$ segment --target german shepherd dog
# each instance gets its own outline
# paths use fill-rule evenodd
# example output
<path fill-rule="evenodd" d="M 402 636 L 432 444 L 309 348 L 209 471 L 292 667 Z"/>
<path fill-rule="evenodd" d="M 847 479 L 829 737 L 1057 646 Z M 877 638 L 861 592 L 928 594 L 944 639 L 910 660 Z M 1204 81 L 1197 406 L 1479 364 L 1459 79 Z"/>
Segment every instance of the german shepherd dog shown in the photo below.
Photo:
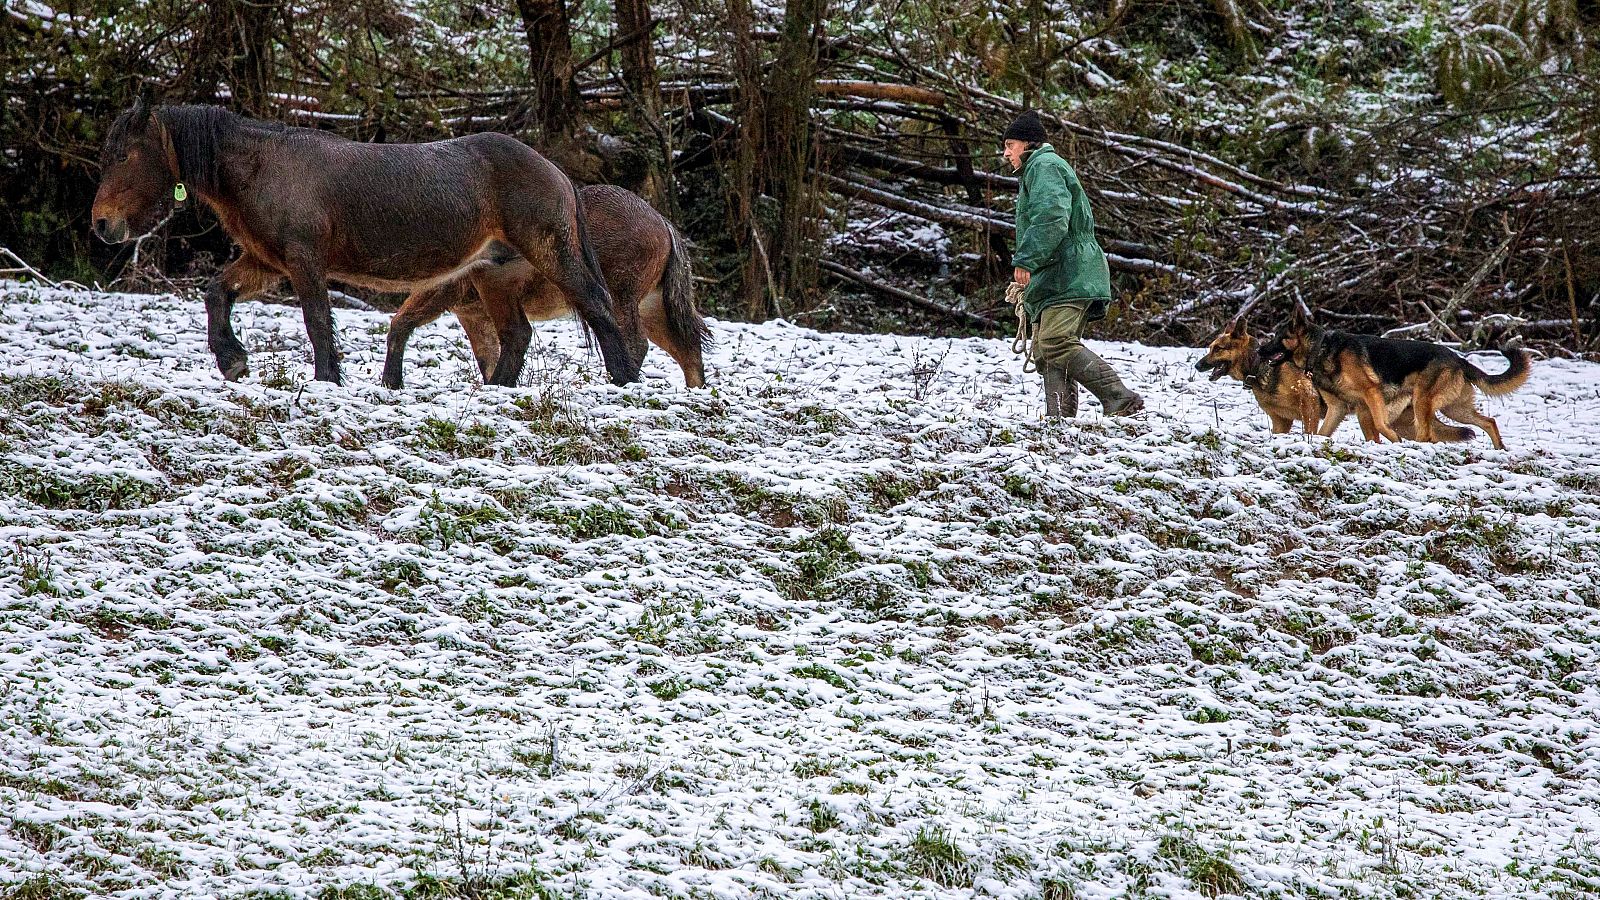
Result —
<path fill-rule="evenodd" d="M 1290 432 L 1295 421 L 1301 421 L 1304 434 L 1316 434 L 1328 411 L 1328 404 L 1302 368 L 1287 359 L 1276 365 L 1266 365 L 1257 349 L 1255 339 L 1245 328 L 1243 322 L 1234 321 L 1210 344 L 1206 355 L 1195 364 L 1198 371 L 1211 371 L 1211 380 L 1215 381 L 1226 375 L 1244 383 L 1251 391 L 1258 404 L 1269 417 L 1272 433 L 1278 434 Z M 1390 424 L 1402 438 L 1414 439 L 1415 435 L 1409 398 L 1405 398 L 1398 409 L 1391 409 Z M 1473 435 L 1470 429 L 1445 423 L 1436 419 L 1433 426 L 1434 441 L 1466 441 Z"/>
<path fill-rule="evenodd" d="M 1449 348 L 1429 342 L 1389 339 L 1321 328 L 1310 323 L 1298 308 L 1290 320 L 1259 352 L 1266 365 L 1292 362 L 1306 372 L 1329 406 L 1318 434 L 1330 436 L 1349 410 L 1354 409 L 1368 441 L 1400 440 L 1394 420 L 1404 405 L 1411 408 L 1416 440 L 1427 442 L 1453 439 L 1439 428 L 1436 411 L 1460 423 L 1475 425 L 1487 433 L 1496 449 L 1506 449 L 1495 420 L 1477 411 L 1475 390 L 1493 396 L 1507 395 L 1524 385 L 1530 372 L 1529 355 L 1520 348 L 1499 348 L 1510 364 L 1504 373 L 1489 375 Z"/>
<path fill-rule="evenodd" d="M 1304 434 L 1316 432 L 1326 412 L 1326 404 L 1303 370 L 1288 360 L 1276 366 L 1265 365 L 1256 350 L 1255 339 L 1246 331 L 1243 321 L 1233 321 L 1209 346 L 1206 355 L 1196 363 L 1196 369 L 1203 372 L 1210 370 L 1213 383 L 1225 375 L 1245 383 L 1268 416 L 1273 434 L 1289 433 L 1295 421 L 1302 421 Z"/>

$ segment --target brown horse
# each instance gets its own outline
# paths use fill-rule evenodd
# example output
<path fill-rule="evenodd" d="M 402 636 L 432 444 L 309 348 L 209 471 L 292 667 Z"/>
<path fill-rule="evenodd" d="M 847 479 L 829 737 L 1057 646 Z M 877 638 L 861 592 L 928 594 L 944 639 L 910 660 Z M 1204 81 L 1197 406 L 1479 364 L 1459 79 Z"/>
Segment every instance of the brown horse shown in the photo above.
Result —
<path fill-rule="evenodd" d="M 615 303 L 613 312 L 621 330 L 630 365 L 638 368 L 647 350 L 646 338 L 669 353 L 681 368 L 687 387 L 701 387 L 705 382 L 702 354 L 708 339 L 708 328 L 695 308 L 690 263 L 683 238 L 673 225 L 634 193 L 610 185 L 594 185 L 579 190 L 600 266 Z M 572 308 L 555 284 L 522 258 L 497 247 L 460 278 L 414 292 L 392 317 L 382 383 L 394 389 L 402 386 L 403 357 L 411 333 L 449 310 L 461 321 L 485 379 L 496 367 L 502 349 L 493 322 L 505 316 L 504 308 L 520 306 L 529 320 L 544 321 L 566 314 Z"/>
<path fill-rule="evenodd" d="M 247 353 L 231 327 L 234 301 L 272 288 L 287 277 L 300 301 L 314 353 L 316 379 L 339 382 L 340 368 L 327 289 L 328 278 L 384 290 L 408 290 L 454 277 L 495 240 L 509 244 L 568 299 L 596 336 L 611 379 L 621 385 L 638 377 L 612 315 L 610 298 L 588 240 L 584 214 L 571 181 L 549 161 L 509 135 L 486 133 L 426 144 L 366 145 L 324 132 L 251 120 L 212 106 L 149 107 L 140 102 L 116 118 L 101 154 L 102 179 L 93 206 L 94 231 L 109 242 L 124 241 L 155 228 L 171 201 L 183 202 L 190 191 L 211 208 L 242 251 L 206 289 L 209 344 L 224 377 L 232 381 L 248 373 Z M 492 323 L 502 351 L 490 383 L 515 385 L 533 329 L 519 311 Z"/>

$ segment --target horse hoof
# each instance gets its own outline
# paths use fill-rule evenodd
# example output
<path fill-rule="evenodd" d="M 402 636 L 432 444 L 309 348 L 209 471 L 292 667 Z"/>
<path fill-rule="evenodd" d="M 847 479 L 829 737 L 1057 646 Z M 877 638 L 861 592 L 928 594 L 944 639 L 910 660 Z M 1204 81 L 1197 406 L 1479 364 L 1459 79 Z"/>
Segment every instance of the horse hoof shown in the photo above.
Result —
<path fill-rule="evenodd" d="M 226 364 L 222 366 L 222 373 L 225 380 L 231 382 L 240 380 L 249 374 L 249 369 L 247 360 L 242 358 L 230 363 Z"/>

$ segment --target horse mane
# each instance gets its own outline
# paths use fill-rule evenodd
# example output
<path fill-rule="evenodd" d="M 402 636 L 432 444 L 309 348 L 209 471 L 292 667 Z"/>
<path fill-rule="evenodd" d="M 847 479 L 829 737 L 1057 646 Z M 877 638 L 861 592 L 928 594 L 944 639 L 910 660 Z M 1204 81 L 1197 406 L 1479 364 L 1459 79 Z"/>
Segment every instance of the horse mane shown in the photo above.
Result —
<path fill-rule="evenodd" d="M 222 166 L 225 143 L 228 138 L 246 131 L 282 132 L 288 129 L 282 124 L 248 119 L 221 107 L 209 105 L 160 106 L 153 109 L 138 104 L 125 111 L 112 123 L 102 155 L 102 164 L 121 158 L 134 135 L 142 133 L 152 117 L 159 124 L 177 160 L 179 180 L 204 193 L 215 195 L 221 190 Z"/>
<path fill-rule="evenodd" d="M 224 140 L 243 126 L 247 120 L 224 108 L 207 105 L 165 106 L 153 110 L 153 116 L 163 129 L 176 157 L 179 179 L 202 193 L 214 195 L 220 191 Z"/>

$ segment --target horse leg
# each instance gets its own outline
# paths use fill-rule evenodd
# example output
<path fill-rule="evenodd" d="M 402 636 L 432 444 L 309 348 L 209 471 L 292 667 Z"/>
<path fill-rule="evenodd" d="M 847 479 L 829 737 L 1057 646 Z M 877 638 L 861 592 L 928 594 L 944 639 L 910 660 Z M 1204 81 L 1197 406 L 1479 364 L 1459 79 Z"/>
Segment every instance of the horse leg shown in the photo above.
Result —
<path fill-rule="evenodd" d="M 248 374 L 248 355 L 246 349 L 233 330 L 231 318 L 234 305 L 238 299 L 260 293 L 278 280 L 280 276 L 265 269 L 253 257 L 243 255 L 224 267 L 207 285 L 204 298 L 207 315 L 208 345 L 225 380 L 236 381 Z"/>
<path fill-rule="evenodd" d="M 623 385 L 638 380 L 638 367 L 628 349 L 628 343 L 613 313 L 611 295 L 603 280 L 589 269 L 577 247 L 564 247 L 558 244 L 556 282 L 569 299 L 570 304 L 594 334 L 610 379 L 614 384 Z"/>
<path fill-rule="evenodd" d="M 667 323 L 667 314 L 660 290 L 654 290 L 640 303 L 639 314 L 640 322 L 649 340 L 667 352 L 681 368 L 686 387 L 696 388 L 705 386 L 703 359 L 698 348 L 684 345 L 675 338 Z"/>
<path fill-rule="evenodd" d="M 594 334 L 611 381 L 619 385 L 637 380 L 637 365 L 632 364 L 626 341 L 612 311 L 612 297 L 603 280 L 589 268 L 575 239 L 557 237 L 553 247 L 518 239 L 509 233 L 505 238 L 538 270 L 542 269 L 566 297 L 568 303 Z M 520 373 L 531 330 L 523 316 L 521 338 L 501 332 L 501 352 L 494 383 L 505 384 L 499 377 L 505 373 Z M 498 324 L 502 321 L 496 310 L 491 310 Z"/>
<path fill-rule="evenodd" d="M 465 331 L 471 351 L 476 359 L 483 382 L 487 384 L 498 362 L 500 351 L 498 335 L 494 323 L 480 301 L 451 308 Z"/>
<path fill-rule="evenodd" d="M 384 386 L 391 389 L 401 389 L 403 385 L 403 360 L 409 338 L 416 329 L 435 320 L 451 305 L 458 293 L 456 281 L 412 293 L 391 318 L 387 340 L 387 350 L 381 381 Z"/>
<path fill-rule="evenodd" d="M 494 334 L 494 364 L 492 373 L 486 376 L 485 384 L 515 387 L 518 383 L 524 366 L 527 349 L 531 341 L 533 330 L 523 306 L 522 297 L 516 292 L 487 289 L 479 288 L 478 292 L 482 312 L 474 317 L 476 321 L 469 324 L 468 317 L 458 308 L 457 315 L 467 327 L 469 339 L 481 368 L 486 368 L 490 348 L 486 346 L 480 351 L 479 341 L 473 339 L 474 324 L 481 334 L 484 329 L 481 322 L 486 319 Z"/>
<path fill-rule="evenodd" d="M 638 372 L 648 351 L 649 342 L 641 323 L 642 313 L 641 291 L 633 284 L 609 285 L 613 301 L 614 318 L 622 335 L 628 362 L 634 372 Z"/>
<path fill-rule="evenodd" d="M 301 304 L 303 319 L 313 348 L 315 380 L 341 383 L 340 359 L 334 331 L 331 304 L 327 291 L 325 271 L 320 261 L 309 251 L 292 249 L 286 254 L 291 284 Z"/>

